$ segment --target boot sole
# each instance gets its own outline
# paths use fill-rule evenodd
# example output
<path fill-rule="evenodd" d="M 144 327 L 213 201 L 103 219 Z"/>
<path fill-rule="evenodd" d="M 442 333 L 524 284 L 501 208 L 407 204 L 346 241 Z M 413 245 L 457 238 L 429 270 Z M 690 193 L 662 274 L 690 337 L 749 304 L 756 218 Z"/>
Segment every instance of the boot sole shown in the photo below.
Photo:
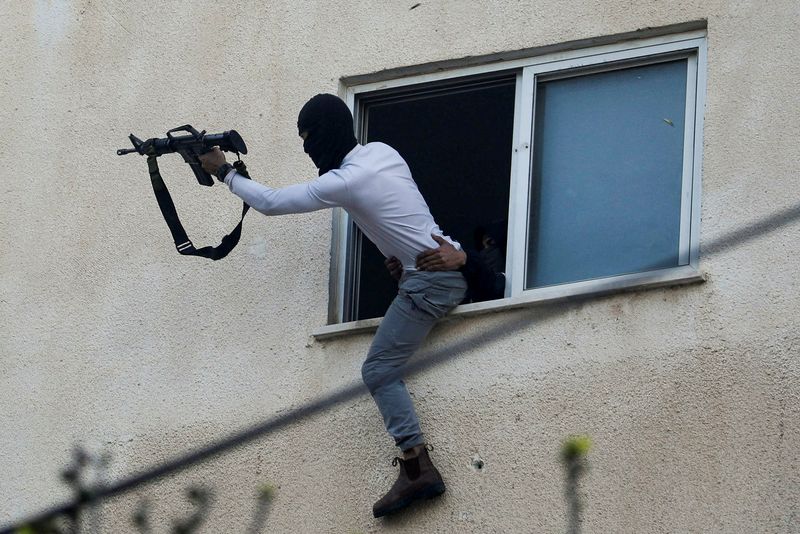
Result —
<path fill-rule="evenodd" d="M 386 516 L 399 511 L 409 506 L 416 500 L 426 500 L 434 498 L 444 493 L 446 488 L 444 482 L 438 482 L 427 487 L 418 492 L 414 495 L 398 502 L 394 505 L 377 511 L 372 511 L 375 518 Z"/>

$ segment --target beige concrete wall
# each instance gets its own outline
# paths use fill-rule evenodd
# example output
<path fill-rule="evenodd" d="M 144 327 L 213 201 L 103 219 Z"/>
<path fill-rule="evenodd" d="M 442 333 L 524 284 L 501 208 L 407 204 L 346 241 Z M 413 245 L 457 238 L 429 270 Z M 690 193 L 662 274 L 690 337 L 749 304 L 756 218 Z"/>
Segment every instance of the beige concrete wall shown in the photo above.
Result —
<path fill-rule="evenodd" d="M 77 441 L 114 454 L 109 477 L 121 477 L 356 381 L 368 334 L 316 343 L 309 334 L 326 321 L 330 231 L 329 211 L 267 219 L 255 213 L 245 223 L 242 245 L 219 264 L 178 257 L 156 208 L 141 158 L 115 156 L 130 131 L 147 138 L 186 122 L 214 131 L 236 127 L 252 149 L 247 161 L 255 179 L 282 186 L 315 175 L 296 135 L 296 111 L 311 94 L 338 91 L 340 78 L 403 66 L 537 46 L 707 18 L 709 60 L 704 155 L 701 241 L 704 247 L 800 202 L 798 7 L 797 1 L 617 0 L 494 2 L 409 1 L 311 2 L 152 2 L 5 0 L 0 21 L 0 154 L 4 169 L 0 193 L 0 522 L 5 523 L 68 497 L 57 475 Z M 595 442 L 585 486 L 585 532 L 797 532 L 800 521 L 800 348 L 798 268 L 800 224 L 795 219 L 701 258 L 706 284 L 633 293 L 451 321 L 436 330 L 426 351 L 458 351 L 458 357 L 409 381 L 449 490 L 443 499 L 387 522 L 372 520 L 371 505 L 391 483 L 393 450 L 370 398 L 362 397 L 141 492 L 152 496 L 155 522 L 184 513 L 180 491 L 189 483 L 209 484 L 217 492 L 207 532 L 243 532 L 253 511 L 255 488 L 266 482 L 278 487 L 268 523 L 274 532 L 556 532 L 564 530 L 563 474 L 557 459 L 559 442 L 570 433 L 589 433 Z M 209 243 L 233 226 L 238 203 L 222 188 L 200 189 L 179 158 L 163 159 L 162 167 L 195 243 Z M 108 504 L 101 531 L 121 532 L 136 501 L 127 496 Z M 486 463 L 480 473 L 471 466 L 475 455 Z"/>

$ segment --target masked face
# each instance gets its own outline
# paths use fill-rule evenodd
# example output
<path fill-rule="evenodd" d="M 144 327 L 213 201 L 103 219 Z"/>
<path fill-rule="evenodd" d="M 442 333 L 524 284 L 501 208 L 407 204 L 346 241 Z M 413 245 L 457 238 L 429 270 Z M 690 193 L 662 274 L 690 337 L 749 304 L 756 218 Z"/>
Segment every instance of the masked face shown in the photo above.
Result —
<path fill-rule="evenodd" d="M 318 131 L 312 137 L 307 129 L 305 132 L 301 133 L 301 137 L 304 139 L 303 146 L 304 151 L 312 160 L 317 168 L 321 168 L 327 164 L 325 156 L 326 151 L 324 148 L 324 143 L 321 142 L 322 138 Z"/>
<path fill-rule="evenodd" d="M 298 115 L 298 129 L 304 140 L 303 149 L 311 158 L 321 175 L 340 166 L 342 160 L 357 143 L 353 131 L 353 120 L 350 111 L 342 100 L 333 95 L 325 94 L 318 94 L 305 104 Z"/>

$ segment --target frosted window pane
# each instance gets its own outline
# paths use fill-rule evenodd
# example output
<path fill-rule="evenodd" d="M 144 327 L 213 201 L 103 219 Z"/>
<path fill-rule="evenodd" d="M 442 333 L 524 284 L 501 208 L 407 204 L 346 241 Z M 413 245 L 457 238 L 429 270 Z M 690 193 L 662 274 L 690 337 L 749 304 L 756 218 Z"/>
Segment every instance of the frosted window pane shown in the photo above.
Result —
<path fill-rule="evenodd" d="M 687 60 L 671 62 L 537 83 L 531 209 L 526 287 L 531 288 L 609 276 L 677 266 L 680 226 Z"/>

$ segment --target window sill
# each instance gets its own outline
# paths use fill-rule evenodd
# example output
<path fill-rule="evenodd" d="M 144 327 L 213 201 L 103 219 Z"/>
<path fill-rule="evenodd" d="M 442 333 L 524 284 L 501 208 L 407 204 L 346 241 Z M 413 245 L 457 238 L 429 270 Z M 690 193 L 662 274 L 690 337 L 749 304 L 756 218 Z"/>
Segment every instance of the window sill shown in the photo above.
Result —
<path fill-rule="evenodd" d="M 525 292 L 521 295 L 497 300 L 460 305 L 448 315 L 449 318 L 482 314 L 524 307 L 541 305 L 569 300 L 574 300 L 624 291 L 650 289 L 660 287 L 705 282 L 705 274 L 690 266 L 684 266 L 662 270 L 632 274 L 541 288 Z M 381 317 L 363 320 L 323 326 L 310 334 L 317 340 L 322 340 L 374 331 L 381 322 Z"/>

